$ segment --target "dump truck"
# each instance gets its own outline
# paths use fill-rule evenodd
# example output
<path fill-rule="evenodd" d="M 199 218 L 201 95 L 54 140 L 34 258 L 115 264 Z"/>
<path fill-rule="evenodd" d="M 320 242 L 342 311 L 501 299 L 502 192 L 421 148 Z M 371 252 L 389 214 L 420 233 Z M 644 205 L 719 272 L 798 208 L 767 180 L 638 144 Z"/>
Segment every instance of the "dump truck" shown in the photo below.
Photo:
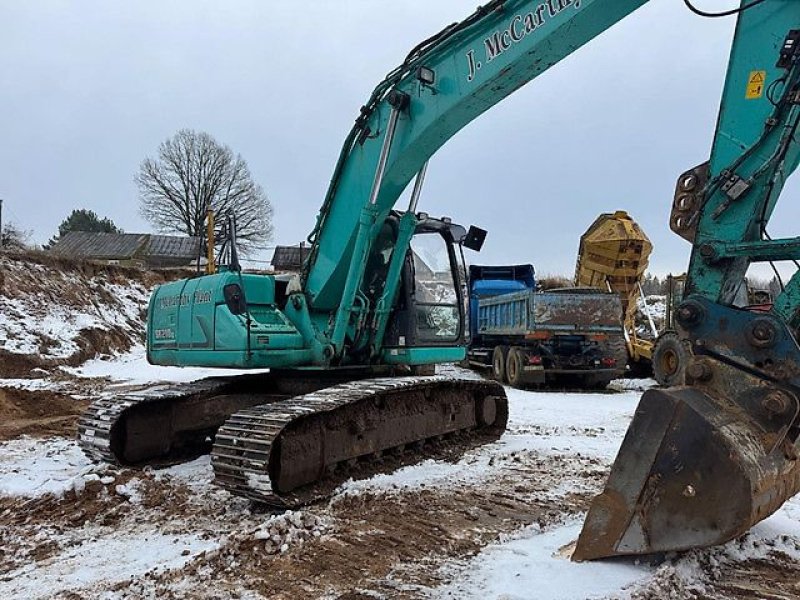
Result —
<path fill-rule="evenodd" d="M 626 355 L 622 324 L 622 305 L 618 295 L 593 289 L 567 288 L 536 292 L 535 272 L 532 264 L 499 266 L 470 266 L 469 273 L 471 343 L 468 352 L 468 363 L 473 368 L 490 371 L 496 380 L 517 387 L 533 386 L 556 382 L 570 382 L 584 387 L 605 388 L 611 380 L 622 375 L 625 369 Z"/>

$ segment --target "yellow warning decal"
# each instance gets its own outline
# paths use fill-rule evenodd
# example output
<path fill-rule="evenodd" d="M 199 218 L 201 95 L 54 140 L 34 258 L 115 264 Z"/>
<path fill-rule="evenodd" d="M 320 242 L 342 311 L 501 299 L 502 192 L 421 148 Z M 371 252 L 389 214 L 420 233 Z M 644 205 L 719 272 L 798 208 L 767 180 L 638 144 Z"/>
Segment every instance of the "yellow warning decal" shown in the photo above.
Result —
<path fill-rule="evenodd" d="M 762 97 L 764 90 L 764 86 L 766 78 L 766 71 L 760 70 L 758 71 L 751 71 L 748 80 L 746 95 L 746 99 L 757 99 Z"/>

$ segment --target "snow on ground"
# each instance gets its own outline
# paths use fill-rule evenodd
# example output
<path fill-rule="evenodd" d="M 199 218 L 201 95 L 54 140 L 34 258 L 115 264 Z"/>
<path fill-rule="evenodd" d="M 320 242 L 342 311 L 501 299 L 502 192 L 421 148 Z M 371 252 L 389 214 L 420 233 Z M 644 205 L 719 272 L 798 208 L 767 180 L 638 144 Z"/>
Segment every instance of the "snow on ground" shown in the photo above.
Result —
<path fill-rule="evenodd" d="M 517 537 L 488 547 L 472 560 L 465 563 L 454 573 L 453 582 L 436 590 L 435 598 L 471 598 L 512 600 L 532 598 L 554 600 L 567 600 L 604 598 L 645 579 L 653 572 L 652 568 L 625 562 L 573 563 L 564 549 L 576 539 L 581 527 L 581 521 L 575 521 L 544 532 L 536 525 L 527 528 Z"/>
<path fill-rule="evenodd" d="M 509 421 L 507 433 L 497 442 L 471 451 L 456 463 L 429 460 L 388 475 L 380 475 L 364 481 L 349 482 L 340 488 L 344 495 L 366 491 L 394 491 L 428 487 L 457 489 L 461 486 L 490 476 L 493 471 L 492 465 L 496 457 L 523 451 L 536 451 L 544 455 L 566 455 L 596 458 L 609 466 L 614 459 L 642 392 L 605 393 L 531 392 L 506 388 L 509 401 Z M 495 598 L 505 600 L 533 597 L 547 599 L 601 598 L 624 590 L 633 584 L 647 579 L 653 570 L 633 563 L 607 563 L 577 564 L 570 561 L 567 553 L 559 553 L 559 549 L 577 539 L 581 524 L 580 519 L 543 531 L 536 525 L 487 548 L 470 561 L 454 563 L 444 568 L 444 572 L 452 571 L 453 584 L 431 591 L 436 598 Z M 558 495 L 583 488 L 581 482 L 569 481 L 548 493 Z M 635 387 L 623 381 L 619 387 Z"/>
<path fill-rule="evenodd" d="M 43 598 L 81 588 L 99 581 L 122 581 L 152 570 L 165 570 L 179 567 L 191 560 L 197 553 L 214 549 L 219 544 L 196 535 L 164 535 L 147 531 L 130 533 L 120 532 L 112 536 L 87 541 L 71 547 L 42 563 L 26 565 L 6 575 L 0 583 L 0 598 Z"/>
<path fill-rule="evenodd" d="M 78 340 L 84 330 L 121 330 L 131 337 L 141 337 L 143 330 L 142 309 L 146 307 L 150 291 L 144 284 L 133 281 L 114 281 L 112 276 L 106 273 L 99 273 L 89 277 L 78 271 L 70 271 L 32 261 L 14 260 L 7 257 L 3 265 L 6 285 L 4 294 L 0 294 L 0 347 L 8 352 L 60 359 L 68 358 L 79 351 Z"/>
<path fill-rule="evenodd" d="M 23 437 L 0 444 L 0 495 L 35 497 L 47 494 L 61 495 L 70 490 L 75 488 L 76 482 L 92 475 L 95 471 L 103 469 L 103 465 L 93 465 L 80 449 L 75 441 L 60 438 L 40 439 Z"/>
<path fill-rule="evenodd" d="M 613 379 L 608 388 L 619 391 L 637 391 L 642 392 L 658 385 L 655 379 L 651 378 L 638 378 L 636 379 L 618 379 L 614 380 Z"/>
<path fill-rule="evenodd" d="M 10 388 L 19 389 L 27 391 L 41 391 L 45 390 L 54 391 L 58 391 L 64 388 L 64 385 L 45 378 L 39 379 L 0 378 L 0 387 L 5 388 Z"/>
<path fill-rule="evenodd" d="M 494 458 L 522 451 L 536 451 L 542 454 L 591 456 L 610 464 L 641 394 L 635 391 L 603 394 L 548 392 L 535 393 L 507 388 L 510 410 L 508 431 L 498 442 L 470 451 L 457 462 L 429 460 L 393 473 L 343 485 L 338 496 L 365 492 L 399 492 L 427 487 L 454 489 L 492 476 Z M 459 597 L 497 597 L 510 591 L 530 589 L 531 579 L 564 576 L 570 581 L 580 581 L 584 572 L 595 573 L 598 594 L 618 591 L 648 572 L 628 566 L 589 567 L 574 565 L 554 552 L 575 538 L 580 525 L 572 522 L 544 533 L 529 527 L 517 537 L 487 548 L 469 568 L 475 572 L 458 585 L 434 592 Z M 18 594 L 47 593 L 50 588 L 35 588 L 36 577 L 59 583 L 59 589 L 77 588 L 101 579 L 116 580 L 146 571 L 156 565 L 174 565 L 176 560 L 185 560 L 181 553 L 188 543 L 193 554 L 196 549 L 186 536 L 163 540 L 153 532 L 154 551 L 145 561 L 136 549 L 143 541 L 137 534 L 85 542 L 53 558 L 53 565 L 27 573 L 23 568 L 14 576 L 14 587 L 0 588 L 0 598 L 6 591 Z M 7 495 L 35 496 L 50 492 L 59 495 L 94 477 L 93 468 L 74 442 L 56 439 L 43 441 L 24 438 L 0 445 L 0 493 Z M 140 347 L 133 352 L 112 360 L 95 360 L 72 373 L 86 377 L 105 377 L 120 383 L 142 383 L 163 380 L 189 380 L 211 374 L 205 369 L 183 369 L 149 366 Z M 208 456 L 188 463 L 157 471 L 156 478 L 166 476 L 189 485 L 197 494 L 206 494 L 211 488 L 212 472 Z M 592 582 L 577 586 L 562 581 L 558 598 L 581 598 Z M 105 563 L 98 555 L 111 558 Z M 555 495 L 566 491 L 553 490 Z M 525 574 L 518 577 L 512 571 Z"/>
<path fill-rule="evenodd" d="M 519 449 L 537 450 L 544 453 L 568 453 L 613 460 L 642 393 L 632 392 L 613 394 L 599 394 L 556 392 L 535 393 L 507 388 L 510 405 L 510 414 L 508 432 L 500 442 Z"/>
<path fill-rule="evenodd" d="M 673 558 L 656 567 L 628 560 L 575 564 L 569 560 L 569 547 L 576 539 L 582 523 L 581 515 L 556 519 L 543 527 L 535 524 L 502 536 L 470 558 L 456 557 L 438 568 L 448 584 L 422 591 L 434 598 L 514 600 L 518 598 L 562 599 L 597 598 L 627 599 L 641 589 L 673 589 L 678 584 L 702 594 L 710 569 L 756 558 L 767 558 L 775 550 L 800 560 L 800 498 L 788 501 L 777 513 L 752 529 L 744 538 L 713 549 L 697 551 Z M 606 393 L 530 392 L 507 388 L 510 411 L 508 430 L 499 441 L 470 451 L 457 461 L 430 460 L 388 474 L 342 485 L 332 502 L 363 493 L 405 494 L 425 489 L 474 489 L 497 473 L 496 459 L 528 451 L 544 456 L 593 459 L 601 470 L 612 463 L 642 392 L 653 382 L 617 380 L 612 387 L 622 391 Z M 224 534 L 197 536 L 192 528 L 163 531 L 148 521 L 148 512 L 136 512 L 142 516 L 133 529 L 100 528 L 61 545 L 58 553 L 41 561 L 25 564 L 0 579 L 0 597 L 46 597 L 69 590 L 96 589 L 155 570 L 177 569 L 201 553 L 224 544 Z M 52 493 L 58 496 L 103 476 L 104 465 L 93 466 L 73 441 L 55 438 L 42 440 L 24 437 L 0 444 L 0 496 L 30 498 Z M 71 372 L 81 377 L 104 377 L 118 383 L 188 380 L 210 375 L 213 370 L 147 366 L 142 347 L 133 352 L 111 360 L 97 360 Z M 225 506 L 224 492 L 211 485 L 213 474 L 208 456 L 152 473 L 155 480 L 185 485 L 197 499 L 215 499 Z M 276 548 L 281 549 L 284 521 L 301 518 L 290 513 L 260 526 L 258 536 L 279 536 Z M 556 488 L 543 493 L 555 499 L 572 491 L 587 491 L 586 482 L 569 476 Z M 240 505 L 227 509 L 237 513 L 237 527 L 253 528 L 254 516 Z M 457 368 L 447 368 L 446 374 L 461 375 Z"/>
<path fill-rule="evenodd" d="M 128 352 L 115 357 L 108 357 L 93 359 L 76 368 L 63 367 L 64 371 L 74 376 L 84 378 L 103 378 L 115 382 L 136 385 L 159 382 L 189 382 L 206 377 L 221 376 L 230 376 L 240 374 L 250 374 L 269 371 L 268 369 L 258 370 L 245 370 L 198 367 L 181 367 L 152 365 L 147 362 L 145 346 L 137 345 Z"/>

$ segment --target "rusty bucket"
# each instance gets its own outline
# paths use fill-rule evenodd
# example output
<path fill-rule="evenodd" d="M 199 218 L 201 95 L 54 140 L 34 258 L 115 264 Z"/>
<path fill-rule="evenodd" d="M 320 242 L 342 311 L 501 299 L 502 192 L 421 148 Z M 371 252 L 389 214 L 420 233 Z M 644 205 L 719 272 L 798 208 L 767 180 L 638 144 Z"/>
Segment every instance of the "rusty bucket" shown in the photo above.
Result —
<path fill-rule="evenodd" d="M 591 505 L 572 560 L 582 561 L 622 555 L 640 555 L 684 550 L 723 543 L 745 532 L 754 524 L 770 515 L 800 488 L 798 462 L 794 442 L 798 433 L 793 427 L 798 411 L 797 399 L 793 394 L 763 383 L 717 392 L 692 387 L 649 390 L 643 395 L 611 471 L 606 487 Z"/>

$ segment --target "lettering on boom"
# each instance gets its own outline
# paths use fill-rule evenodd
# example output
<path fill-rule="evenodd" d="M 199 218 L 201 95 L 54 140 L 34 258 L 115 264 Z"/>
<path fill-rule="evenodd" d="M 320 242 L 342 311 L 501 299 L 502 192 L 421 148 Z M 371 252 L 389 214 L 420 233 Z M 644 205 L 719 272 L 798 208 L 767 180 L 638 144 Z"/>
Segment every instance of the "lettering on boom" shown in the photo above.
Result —
<path fill-rule="evenodd" d="M 570 6 L 576 10 L 580 9 L 582 0 L 546 0 L 527 13 L 514 15 L 505 29 L 496 31 L 490 36 L 484 39 L 483 43 L 484 57 L 482 61 L 477 58 L 475 49 L 471 49 L 466 52 L 468 68 L 467 80 L 471 83 L 483 65 L 487 64 L 514 45 L 522 41 L 526 36 L 547 24 L 548 20 L 553 18 Z"/>

